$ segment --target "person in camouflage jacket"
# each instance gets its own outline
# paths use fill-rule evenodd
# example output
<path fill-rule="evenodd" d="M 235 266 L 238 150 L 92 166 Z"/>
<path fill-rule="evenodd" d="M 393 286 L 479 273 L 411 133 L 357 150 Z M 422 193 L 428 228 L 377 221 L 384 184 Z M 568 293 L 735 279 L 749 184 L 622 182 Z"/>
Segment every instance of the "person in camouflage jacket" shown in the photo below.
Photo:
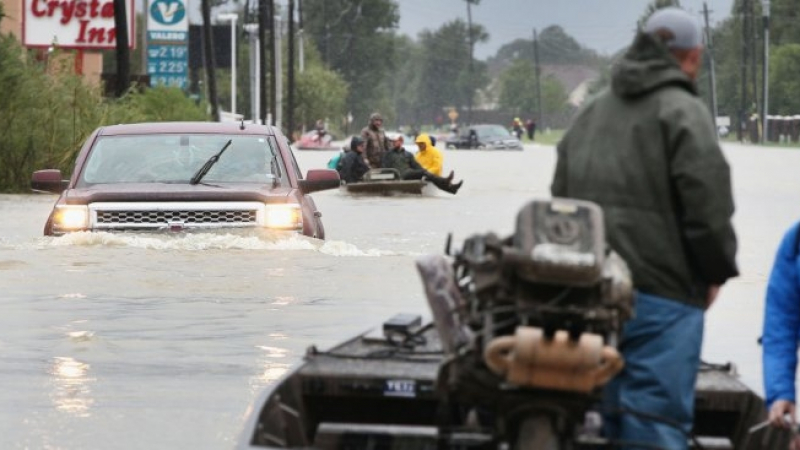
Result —
<path fill-rule="evenodd" d="M 366 143 L 366 148 L 365 152 L 366 158 L 371 168 L 380 168 L 383 155 L 391 148 L 391 143 L 388 139 L 382 126 L 383 122 L 382 116 L 376 112 L 370 116 L 369 124 L 361 130 L 361 136 Z"/>

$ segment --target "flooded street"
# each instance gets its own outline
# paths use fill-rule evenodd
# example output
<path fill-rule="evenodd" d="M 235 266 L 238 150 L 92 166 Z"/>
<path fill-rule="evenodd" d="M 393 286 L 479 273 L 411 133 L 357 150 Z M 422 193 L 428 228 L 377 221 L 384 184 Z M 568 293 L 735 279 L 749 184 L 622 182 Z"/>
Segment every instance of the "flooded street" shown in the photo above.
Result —
<path fill-rule="evenodd" d="M 245 410 L 258 392 L 300 361 L 309 344 L 324 348 L 368 329 L 399 311 L 429 315 L 414 261 L 418 255 L 442 252 L 447 235 L 452 231 L 455 247 L 471 234 L 493 231 L 504 236 L 512 232 L 518 208 L 531 197 L 547 197 L 555 158 L 553 147 L 530 145 L 520 152 L 445 151 L 445 167 L 466 181 L 457 196 L 439 192 L 423 197 L 354 197 L 335 190 L 313 194 L 326 226 L 327 241 L 280 235 L 238 235 L 227 234 L 149 235 L 77 234 L 55 238 L 40 235 L 55 195 L 0 195 L 0 386 L 0 449 L 228 449 L 237 440 Z M 761 393 L 761 356 L 756 340 L 761 328 L 764 290 L 773 255 L 784 230 L 797 219 L 800 202 L 800 151 L 727 144 L 725 150 L 733 172 L 741 276 L 726 285 L 707 319 L 704 359 L 714 363 L 735 362 L 745 383 Z M 301 169 L 322 168 L 334 152 L 300 151 L 296 153 Z"/>

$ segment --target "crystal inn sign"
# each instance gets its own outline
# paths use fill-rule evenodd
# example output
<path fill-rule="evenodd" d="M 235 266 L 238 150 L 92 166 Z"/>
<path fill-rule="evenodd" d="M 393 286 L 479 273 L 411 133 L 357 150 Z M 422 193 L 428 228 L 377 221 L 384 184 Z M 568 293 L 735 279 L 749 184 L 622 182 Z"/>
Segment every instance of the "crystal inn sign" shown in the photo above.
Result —
<path fill-rule="evenodd" d="M 28 47 L 48 48 L 52 46 L 71 49 L 89 50 L 112 49 L 116 48 L 116 33 L 113 0 L 23 0 L 23 19 L 22 26 L 23 44 Z M 135 39 L 134 0 L 129 0 L 126 4 L 126 12 L 128 23 L 128 37 L 129 47 L 133 48 Z"/>

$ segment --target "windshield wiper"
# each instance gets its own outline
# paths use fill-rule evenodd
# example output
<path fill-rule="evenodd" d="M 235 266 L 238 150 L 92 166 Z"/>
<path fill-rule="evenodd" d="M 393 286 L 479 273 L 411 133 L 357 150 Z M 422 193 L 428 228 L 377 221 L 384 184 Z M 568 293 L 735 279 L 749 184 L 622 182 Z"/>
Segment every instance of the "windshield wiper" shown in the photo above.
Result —
<path fill-rule="evenodd" d="M 190 180 L 190 184 L 194 185 L 198 184 L 211 168 L 219 159 L 220 155 L 232 144 L 232 139 L 229 139 L 227 142 L 217 154 L 211 156 L 204 164 L 194 175 Z"/>

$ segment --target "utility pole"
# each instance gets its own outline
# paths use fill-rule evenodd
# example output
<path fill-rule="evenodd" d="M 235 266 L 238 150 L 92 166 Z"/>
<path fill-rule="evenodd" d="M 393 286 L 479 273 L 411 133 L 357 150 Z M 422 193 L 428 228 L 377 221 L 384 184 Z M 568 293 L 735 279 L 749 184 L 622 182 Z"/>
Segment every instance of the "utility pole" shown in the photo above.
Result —
<path fill-rule="evenodd" d="M 274 75 L 275 93 L 274 124 L 278 129 L 282 129 L 283 103 L 283 92 L 282 53 L 281 49 L 282 45 L 282 19 L 280 13 L 276 13 L 274 19 L 275 19 L 274 28 L 274 39 L 275 45 L 273 49 L 275 62 L 273 71 Z"/>
<path fill-rule="evenodd" d="M 259 28 L 257 23 L 244 24 L 244 29 L 248 32 L 249 40 L 249 50 L 250 64 L 249 68 L 250 82 L 250 91 L 251 117 L 254 123 L 261 123 L 260 104 L 261 94 L 259 73 L 260 61 L 260 41 L 258 35 Z"/>
<path fill-rule="evenodd" d="M 762 14 L 764 37 L 763 74 L 762 73 L 763 83 L 763 96 L 762 118 L 762 144 L 767 143 L 768 117 L 769 81 L 769 38 L 770 0 L 762 0 Z"/>
<path fill-rule="evenodd" d="M 754 113 L 756 117 L 756 129 L 761 126 L 759 112 L 760 112 L 759 89 L 757 76 L 758 54 L 757 48 L 758 32 L 758 28 L 756 24 L 755 5 L 758 0 L 748 0 L 749 9 L 748 13 L 750 26 L 749 25 L 750 35 L 749 42 L 750 46 L 749 53 L 751 55 L 750 62 L 750 67 L 751 73 L 750 77 L 752 85 L 751 87 L 753 99 L 753 105 L 755 109 Z"/>
<path fill-rule="evenodd" d="M 748 0 L 744 0 L 740 6 L 740 24 L 742 29 L 741 48 L 741 56 L 740 77 L 741 81 L 740 94 L 740 107 L 739 116 L 737 121 L 738 141 L 744 141 L 745 135 L 745 130 L 743 125 L 747 123 L 747 72 L 748 56 L 747 52 L 748 48 L 747 43 L 747 26 L 746 13 Z"/>
<path fill-rule="evenodd" d="M 294 140 L 294 65 L 295 42 L 294 37 L 294 0 L 288 0 L 288 61 L 287 74 L 288 78 L 287 82 L 288 86 L 287 101 L 287 128 L 290 141 Z"/>
<path fill-rule="evenodd" d="M 275 4 L 274 0 L 268 0 L 268 17 L 270 25 L 269 33 L 268 46 L 270 49 L 270 57 L 269 61 L 272 69 L 269 88 L 270 95 L 269 96 L 270 103 L 269 114 L 271 118 L 270 122 L 271 126 L 276 124 L 276 76 L 277 72 L 276 67 L 276 59 L 275 48 L 276 50 L 275 37 L 276 32 L 275 25 L 276 21 L 275 10 Z"/>
<path fill-rule="evenodd" d="M 210 8 L 210 0 L 201 0 L 201 4 L 203 20 L 203 47 L 206 76 L 208 88 L 208 98 L 211 109 L 212 119 L 216 122 L 220 121 L 215 71 L 216 66 L 214 54 L 211 19 Z"/>
<path fill-rule="evenodd" d="M 266 35 L 269 26 L 267 4 L 268 0 L 259 0 L 259 35 L 258 39 L 261 44 L 259 47 L 260 54 L 259 61 L 259 104 L 260 120 L 262 124 L 267 124 L 268 111 L 266 91 L 267 87 L 267 64 L 268 60 L 267 45 L 262 44 L 267 42 Z"/>
<path fill-rule="evenodd" d="M 533 42 L 534 68 L 536 92 L 537 112 L 537 122 L 536 124 L 538 129 L 543 129 L 542 118 L 542 110 L 543 112 L 541 93 L 541 71 L 539 58 L 538 35 L 536 28 L 533 29 Z"/>
<path fill-rule="evenodd" d="M 703 8 L 705 21 L 706 39 L 706 50 L 709 63 L 710 83 L 710 106 L 713 119 L 716 127 L 716 119 L 718 115 L 717 104 L 716 84 L 715 65 L 713 52 L 712 33 L 709 24 L 709 11 L 706 3 L 704 1 Z"/>
<path fill-rule="evenodd" d="M 116 49 L 117 77 L 115 89 L 115 96 L 118 98 L 123 96 L 128 88 L 130 77 L 130 59 L 128 45 L 128 34 L 126 0 L 113 0 L 114 14 L 114 18 L 116 33 Z"/>
<path fill-rule="evenodd" d="M 303 17 L 303 13 L 302 0 L 298 0 L 298 45 L 298 68 L 300 73 L 304 73 L 304 36 Z"/>
<path fill-rule="evenodd" d="M 467 100 L 467 125 L 470 126 L 472 122 L 472 106 L 473 86 L 473 76 L 474 72 L 473 55 L 474 50 L 473 33 L 471 11 L 471 2 L 468 0 L 466 1 L 468 21 L 468 30 L 467 28 L 468 35 L 469 57 L 468 73 Z"/>

